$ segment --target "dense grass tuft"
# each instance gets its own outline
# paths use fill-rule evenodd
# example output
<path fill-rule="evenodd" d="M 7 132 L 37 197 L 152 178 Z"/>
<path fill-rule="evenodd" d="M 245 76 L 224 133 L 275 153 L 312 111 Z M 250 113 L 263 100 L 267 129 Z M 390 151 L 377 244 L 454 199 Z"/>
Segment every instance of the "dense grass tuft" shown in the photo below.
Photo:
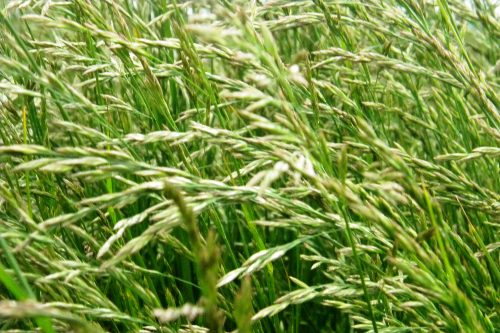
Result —
<path fill-rule="evenodd" d="M 500 332 L 500 232 L 500 112 L 500 24 L 493 1 L 424 0 L 202 1 L 76 0 L 0 1 L 0 332 L 259 332 L 359 332 L 392 333 L 415 332 L 489 333 Z"/>

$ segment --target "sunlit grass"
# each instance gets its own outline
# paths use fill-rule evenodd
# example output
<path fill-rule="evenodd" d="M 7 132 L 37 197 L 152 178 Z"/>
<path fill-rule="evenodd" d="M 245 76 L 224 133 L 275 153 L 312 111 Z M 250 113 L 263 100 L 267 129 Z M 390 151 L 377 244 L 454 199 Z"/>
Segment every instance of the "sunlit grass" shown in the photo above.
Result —
<path fill-rule="evenodd" d="M 0 321 L 0 331 L 5 332 L 270 332 L 448 332 L 493 333 L 500 330 L 498 310 L 500 228 L 500 118 L 499 114 L 500 24 L 495 15 L 496 6 L 487 1 L 430 0 L 296 1 L 112 1 L 0 1 Z"/>

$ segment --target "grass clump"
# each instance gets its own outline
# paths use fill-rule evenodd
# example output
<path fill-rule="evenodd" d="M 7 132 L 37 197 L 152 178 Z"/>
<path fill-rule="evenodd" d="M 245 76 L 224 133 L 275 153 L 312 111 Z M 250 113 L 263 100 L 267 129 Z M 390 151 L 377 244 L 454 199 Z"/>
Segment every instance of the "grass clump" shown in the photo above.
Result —
<path fill-rule="evenodd" d="M 464 332 L 493 333 L 500 330 L 499 302 L 500 194 L 500 135 L 499 27 L 495 4 L 489 1 L 427 0 L 305 1 L 132 1 L 128 0 L 68 1 L 0 1 L 0 331 L 7 332 L 301 332 Z"/>

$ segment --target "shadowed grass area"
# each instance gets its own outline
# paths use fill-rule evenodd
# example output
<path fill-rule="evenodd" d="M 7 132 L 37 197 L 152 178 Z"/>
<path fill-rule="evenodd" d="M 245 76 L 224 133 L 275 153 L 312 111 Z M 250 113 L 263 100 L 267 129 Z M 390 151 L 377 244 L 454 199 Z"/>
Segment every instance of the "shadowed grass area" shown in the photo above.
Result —
<path fill-rule="evenodd" d="M 422 0 L 188 1 L 178 0 L 0 1 L 0 332 L 234 332 L 245 333 L 354 332 L 393 333 L 413 332 L 492 333 L 499 332 L 500 244 L 500 115 L 500 26 L 494 1 Z"/>

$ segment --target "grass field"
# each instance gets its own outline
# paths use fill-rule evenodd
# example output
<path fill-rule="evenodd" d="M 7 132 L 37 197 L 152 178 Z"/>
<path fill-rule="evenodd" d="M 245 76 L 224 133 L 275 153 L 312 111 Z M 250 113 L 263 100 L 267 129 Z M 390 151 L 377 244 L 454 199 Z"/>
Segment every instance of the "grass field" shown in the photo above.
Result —
<path fill-rule="evenodd" d="M 0 0 L 0 332 L 213 332 L 265 333 L 352 332 L 393 333 L 413 332 L 500 333 L 500 94 L 500 25 L 494 0 L 305 0 L 293 1 L 167 0 Z"/>

